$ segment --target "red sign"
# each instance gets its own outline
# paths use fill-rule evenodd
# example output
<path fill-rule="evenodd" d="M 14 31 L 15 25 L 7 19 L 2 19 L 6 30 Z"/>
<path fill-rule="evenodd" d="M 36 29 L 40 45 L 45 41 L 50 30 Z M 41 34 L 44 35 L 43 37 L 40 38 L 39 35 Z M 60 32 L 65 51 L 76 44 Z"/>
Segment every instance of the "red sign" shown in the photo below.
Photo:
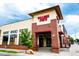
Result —
<path fill-rule="evenodd" d="M 47 17 L 48 19 L 49 15 L 44 15 L 46 16 L 41 16 L 37 18 L 41 21 L 47 21 Z"/>

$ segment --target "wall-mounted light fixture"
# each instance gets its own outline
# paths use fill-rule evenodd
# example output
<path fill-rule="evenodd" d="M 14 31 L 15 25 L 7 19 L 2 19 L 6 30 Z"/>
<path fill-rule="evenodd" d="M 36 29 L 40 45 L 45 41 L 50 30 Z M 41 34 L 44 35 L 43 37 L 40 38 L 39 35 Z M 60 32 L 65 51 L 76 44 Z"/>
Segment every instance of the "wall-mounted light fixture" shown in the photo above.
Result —
<path fill-rule="evenodd" d="M 55 37 L 54 33 L 52 36 L 53 37 Z"/>

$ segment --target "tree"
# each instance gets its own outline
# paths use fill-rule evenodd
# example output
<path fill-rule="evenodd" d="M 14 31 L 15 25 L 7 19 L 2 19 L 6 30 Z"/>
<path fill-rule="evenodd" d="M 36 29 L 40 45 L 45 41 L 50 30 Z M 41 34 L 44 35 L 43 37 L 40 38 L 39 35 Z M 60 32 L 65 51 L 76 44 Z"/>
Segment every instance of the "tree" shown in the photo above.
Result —
<path fill-rule="evenodd" d="M 70 38 L 70 43 L 73 44 L 74 44 L 74 40 L 71 36 Z"/>
<path fill-rule="evenodd" d="M 29 33 L 28 29 L 24 29 L 21 31 L 20 38 L 20 44 L 23 45 L 28 46 L 28 48 L 31 48 L 32 46 L 32 36 L 30 32 Z"/>
<path fill-rule="evenodd" d="M 79 43 L 79 39 L 77 39 L 75 40 L 78 45 Z"/>

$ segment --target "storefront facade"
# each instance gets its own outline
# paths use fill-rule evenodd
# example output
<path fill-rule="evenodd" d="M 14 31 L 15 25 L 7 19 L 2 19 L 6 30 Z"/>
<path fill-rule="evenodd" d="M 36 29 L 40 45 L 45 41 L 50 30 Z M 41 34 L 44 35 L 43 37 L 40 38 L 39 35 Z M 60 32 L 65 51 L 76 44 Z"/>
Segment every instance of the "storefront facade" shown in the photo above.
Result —
<path fill-rule="evenodd" d="M 67 39 L 68 37 L 66 30 L 64 30 L 64 25 L 59 25 L 60 21 L 64 18 L 63 17 L 61 13 L 60 7 L 59 6 L 55 6 L 50 8 L 49 8 L 35 12 L 28 14 L 33 17 L 32 18 L 32 19 L 27 20 L 11 24 L 5 25 L 1 27 L 0 28 L 0 39 L 1 37 L 0 41 L 0 45 L 6 44 L 7 45 L 19 45 L 19 38 L 20 30 L 27 28 L 30 32 L 32 32 L 34 37 L 33 40 L 33 46 L 34 50 L 38 51 L 40 47 L 51 47 L 51 49 L 53 52 L 57 52 L 58 53 L 60 48 L 63 47 L 61 48 L 66 47 L 70 47 L 68 46 L 69 40 Z M 67 46 L 65 46 L 63 42 L 64 42 L 65 39 L 66 43 Z M 3 43 L 4 42 L 6 43 Z"/>

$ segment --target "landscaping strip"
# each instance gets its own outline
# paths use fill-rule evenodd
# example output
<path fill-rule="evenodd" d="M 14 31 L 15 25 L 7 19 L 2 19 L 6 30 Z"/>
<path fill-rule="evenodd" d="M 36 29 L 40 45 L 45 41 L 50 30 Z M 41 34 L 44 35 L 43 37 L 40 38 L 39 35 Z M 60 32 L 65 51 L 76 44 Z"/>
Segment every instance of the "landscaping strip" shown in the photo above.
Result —
<path fill-rule="evenodd" d="M 12 51 L 4 50 L 0 50 L 0 52 L 12 53 L 18 53 L 20 52 Z"/>

